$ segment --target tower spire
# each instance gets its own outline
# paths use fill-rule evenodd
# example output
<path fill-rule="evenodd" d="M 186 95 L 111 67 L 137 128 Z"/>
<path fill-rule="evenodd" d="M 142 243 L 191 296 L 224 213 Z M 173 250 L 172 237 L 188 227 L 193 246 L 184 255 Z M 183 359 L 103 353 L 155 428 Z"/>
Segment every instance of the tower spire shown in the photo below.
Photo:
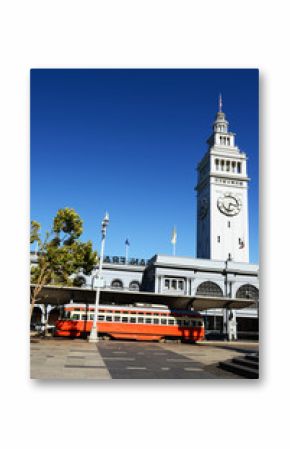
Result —
<path fill-rule="evenodd" d="M 226 118 L 225 114 L 222 109 L 223 107 L 222 95 L 220 92 L 218 99 L 218 112 L 216 113 L 216 117 L 214 122 L 213 125 L 213 129 L 214 133 L 220 133 L 220 132 L 224 133 L 228 133 L 228 126 L 229 124 Z"/>
<path fill-rule="evenodd" d="M 223 107 L 222 99 L 222 95 L 220 92 L 219 97 L 219 112 L 222 112 L 222 105 Z"/>

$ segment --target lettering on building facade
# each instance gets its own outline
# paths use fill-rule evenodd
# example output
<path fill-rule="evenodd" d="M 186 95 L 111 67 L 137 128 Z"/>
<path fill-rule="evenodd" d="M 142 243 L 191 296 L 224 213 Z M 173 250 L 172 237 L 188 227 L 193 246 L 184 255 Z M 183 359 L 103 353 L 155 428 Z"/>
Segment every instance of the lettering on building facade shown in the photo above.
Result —
<path fill-rule="evenodd" d="M 124 265 L 126 264 L 126 260 L 125 257 L 119 256 L 105 256 L 104 259 L 104 263 L 116 264 L 120 265 Z M 127 264 L 130 265 L 145 266 L 148 264 L 148 260 L 146 259 L 131 258 L 127 260 Z"/>

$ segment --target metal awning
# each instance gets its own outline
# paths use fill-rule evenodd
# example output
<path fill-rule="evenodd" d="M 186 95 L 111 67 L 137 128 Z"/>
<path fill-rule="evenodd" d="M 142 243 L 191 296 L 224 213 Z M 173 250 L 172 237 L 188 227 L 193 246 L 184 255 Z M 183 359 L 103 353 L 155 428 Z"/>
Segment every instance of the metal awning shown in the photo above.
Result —
<path fill-rule="evenodd" d="M 225 297 L 215 297 L 195 296 L 192 302 L 192 306 L 196 310 L 202 311 L 202 310 L 223 308 L 240 309 L 249 307 L 254 304 L 255 304 L 255 300 L 245 299 L 240 299 Z"/>
<path fill-rule="evenodd" d="M 138 303 L 147 304 L 158 304 L 167 306 L 171 309 L 187 309 L 192 307 L 196 310 L 201 311 L 209 309 L 227 308 L 238 309 L 246 308 L 256 303 L 250 299 L 236 299 L 225 297 L 195 296 L 183 296 L 163 294 L 157 294 L 152 292 L 127 291 L 108 289 L 101 289 L 100 296 L 100 304 L 120 304 L 125 305 Z M 96 291 L 91 289 L 72 287 L 50 286 L 43 287 L 37 299 L 37 304 L 63 305 L 70 302 L 90 304 L 95 304 Z M 31 285 L 32 290 L 35 285 Z"/>

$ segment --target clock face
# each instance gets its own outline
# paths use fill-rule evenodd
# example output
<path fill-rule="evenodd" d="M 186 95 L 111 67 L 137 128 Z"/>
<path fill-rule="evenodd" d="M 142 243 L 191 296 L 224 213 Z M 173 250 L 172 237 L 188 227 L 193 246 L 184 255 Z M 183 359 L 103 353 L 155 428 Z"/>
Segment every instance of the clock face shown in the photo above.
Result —
<path fill-rule="evenodd" d="M 233 216 L 237 215 L 240 211 L 242 206 L 241 200 L 233 194 L 231 193 L 226 193 L 224 196 L 220 197 L 217 201 L 217 206 L 221 213 L 222 213 L 228 216 Z"/>
<path fill-rule="evenodd" d="M 208 202 L 207 198 L 202 198 L 199 203 L 199 216 L 202 220 L 207 215 L 208 207 Z"/>

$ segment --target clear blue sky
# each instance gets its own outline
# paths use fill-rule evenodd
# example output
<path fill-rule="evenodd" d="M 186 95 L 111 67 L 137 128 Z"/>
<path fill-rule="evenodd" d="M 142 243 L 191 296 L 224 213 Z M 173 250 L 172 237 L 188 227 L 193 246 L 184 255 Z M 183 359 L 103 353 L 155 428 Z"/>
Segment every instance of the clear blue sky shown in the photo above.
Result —
<path fill-rule="evenodd" d="M 110 215 L 105 254 L 124 256 L 126 237 L 130 242 L 129 257 L 150 258 L 156 253 L 172 254 L 170 239 L 173 226 L 177 228 L 176 255 L 196 257 L 196 166 L 207 149 L 206 140 L 210 136 L 213 122 L 218 106 L 218 94 L 223 93 L 223 109 L 230 124 L 230 131 L 237 133 L 236 144 L 248 155 L 248 174 L 251 178 L 249 190 L 250 257 L 252 264 L 258 262 L 258 71 L 241 69 L 209 70 L 180 69 L 164 70 L 87 70 L 33 69 L 31 73 L 31 218 L 41 223 L 43 232 L 50 228 L 54 216 L 59 208 L 73 207 L 85 222 L 82 240 L 92 240 L 96 249 L 100 247 L 100 224 L 106 209 Z"/>

